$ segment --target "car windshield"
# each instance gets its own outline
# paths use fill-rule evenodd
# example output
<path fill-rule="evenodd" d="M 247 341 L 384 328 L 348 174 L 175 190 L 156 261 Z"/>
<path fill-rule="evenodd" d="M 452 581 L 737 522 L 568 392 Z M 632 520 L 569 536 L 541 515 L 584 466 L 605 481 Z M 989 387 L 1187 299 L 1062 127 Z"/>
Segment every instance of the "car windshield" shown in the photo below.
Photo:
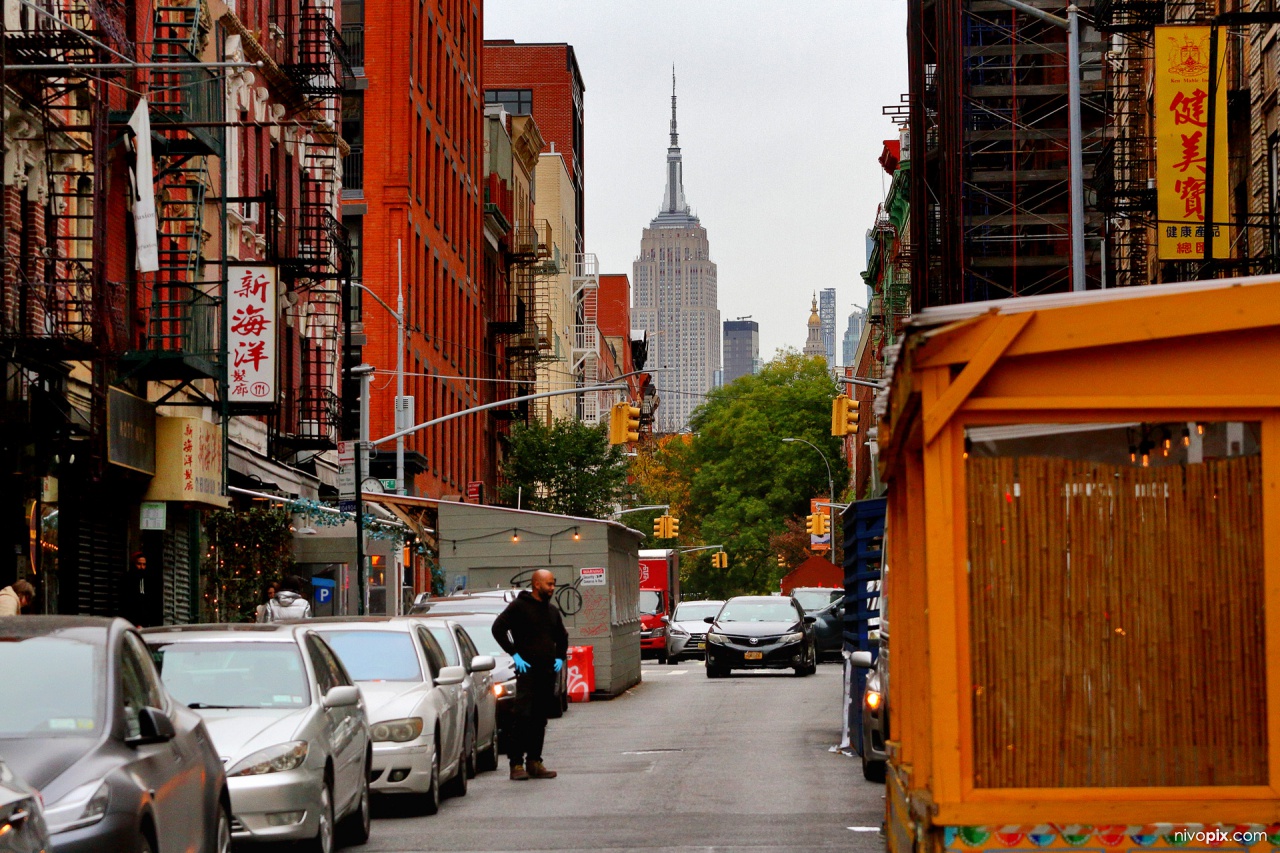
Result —
<path fill-rule="evenodd" d="M 708 616 L 712 617 L 716 616 L 722 606 L 722 602 L 688 602 L 677 605 L 673 618 L 674 622 L 691 621 L 701 621 Z"/>
<path fill-rule="evenodd" d="M 58 636 L 35 636 L 14 641 L 10 638 L 0 638 L 0 670 L 3 674 L 3 688 L 0 692 L 0 737 L 38 736 L 43 737 L 98 736 L 103 728 L 103 674 L 105 670 L 101 648 L 97 644 Z"/>
<path fill-rule="evenodd" d="M 762 601 L 729 601 L 717 617 L 719 622 L 794 622 L 797 618 L 797 612 L 789 599 L 781 598 L 776 600 Z"/>
<path fill-rule="evenodd" d="M 422 673 L 411 634 L 405 631 L 320 631 L 321 635 L 339 657 L 354 681 L 422 681 Z"/>
<path fill-rule="evenodd" d="M 508 602 L 501 598 L 494 596 L 475 596 L 467 599 L 445 599 L 429 602 L 429 606 L 426 612 L 434 614 L 449 612 L 481 612 L 498 614 L 506 609 Z"/>
<path fill-rule="evenodd" d="M 152 654 L 166 687 L 175 698 L 192 708 L 302 708 L 310 704 L 310 694 L 301 653 L 293 642 L 230 642 L 180 642 L 153 646 Z"/>
<path fill-rule="evenodd" d="M 793 597 L 799 602 L 806 612 L 811 612 L 823 609 L 836 600 L 844 596 L 843 590 L 835 589 L 824 589 L 820 590 L 797 590 L 793 592 Z"/>
<path fill-rule="evenodd" d="M 651 590 L 640 590 L 639 595 L 639 611 L 643 614 L 659 614 L 662 610 L 662 597 L 660 592 Z"/>
<path fill-rule="evenodd" d="M 506 653 L 492 635 L 492 625 L 495 619 L 490 616 L 472 616 L 470 617 L 459 617 L 455 620 L 465 628 L 469 637 L 480 654 L 492 656 L 505 655 Z"/>

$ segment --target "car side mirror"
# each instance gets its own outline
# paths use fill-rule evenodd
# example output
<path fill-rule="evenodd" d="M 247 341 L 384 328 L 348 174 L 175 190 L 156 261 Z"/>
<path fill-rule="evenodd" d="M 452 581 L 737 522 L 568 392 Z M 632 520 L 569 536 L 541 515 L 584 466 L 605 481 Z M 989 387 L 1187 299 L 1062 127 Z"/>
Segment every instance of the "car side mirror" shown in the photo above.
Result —
<path fill-rule="evenodd" d="M 470 668 L 472 672 L 492 671 L 496 665 L 496 661 L 492 656 L 486 655 L 477 655 L 470 661 Z"/>
<path fill-rule="evenodd" d="M 441 669 L 435 680 L 436 686 L 448 686 L 460 684 L 464 679 L 466 675 L 466 671 L 464 667 L 460 666 L 446 666 Z"/>
<path fill-rule="evenodd" d="M 660 619 L 662 624 L 670 624 L 670 618 L 664 614 Z"/>
<path fill-rule="evenodd" d="M 322 704 L 327 708 L 355 706 L 360 702 L 359 688 L 352 685 L 339 685 L 331 688 L 325 695 Z"/>
<path fill-rule="evenodd" d="M 850 660 L 854 667 L 868 669 L 873 667 L 874 663 L 872 657 L 872 653 L 869 651 L 861 650 L 852 652 Z"/>
<path fill-rule="evenodd" d="M 139 732 L 137 736 L 127 739 L 128 745 L 133 746 L 167 742 L 175 737 L 176 731 L 172 721 L 169 716 L 159 709 L 152 707 L 143 707 L 138 714 Z"/>
<path fill-rule="evenodd" d="M 807 624 L 813 624 L 817 621 L 817 617 L 811 614 L 804 614 L 803 621 Z"/>
<path fill-rule="evenodd" d="M 715 617 L 704 617 L 703 621 L 708 624 L 714 624 L 716 620 Z"/>

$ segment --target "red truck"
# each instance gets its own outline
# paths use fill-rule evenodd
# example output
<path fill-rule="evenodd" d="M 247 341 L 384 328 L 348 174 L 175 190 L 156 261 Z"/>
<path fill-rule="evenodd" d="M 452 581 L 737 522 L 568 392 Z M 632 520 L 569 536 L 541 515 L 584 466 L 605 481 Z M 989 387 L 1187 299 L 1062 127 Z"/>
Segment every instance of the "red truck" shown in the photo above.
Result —
<path fill-rule="evenodd" d="M 679 597 L 679 554 L 675 549 L 654 549 L 639 551 L 639 572 L 641 635 L 641 657 L 653 656 L 665 665 L 667 658 L 667 642 L 668 620 Z"/>

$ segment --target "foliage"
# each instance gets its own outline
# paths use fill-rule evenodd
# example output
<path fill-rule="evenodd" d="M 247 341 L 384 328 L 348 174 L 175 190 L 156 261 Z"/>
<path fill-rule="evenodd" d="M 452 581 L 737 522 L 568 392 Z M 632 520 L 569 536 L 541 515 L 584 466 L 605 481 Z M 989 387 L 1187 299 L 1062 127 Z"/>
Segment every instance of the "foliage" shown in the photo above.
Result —
<path fill-rule="evenodd" d="M 786 531 L 788 522 L 808 515 L 810 499 L 828 493 L 828 471 L 820 454 L 803 443 L 783 443 L 782 438 L 792 437 L 811 441 L 832 465 L 831 474 L 839 487 L 848 480 L 837 439 L 829 435 L 831 401 L 838 391 L 823 361 L 789 351 L 780 353 L 757 374 L 743 377 L 727 386 L 713 390 L 691 418 L 692 440 L 666 443 L 655 451 L 655 464 L 668 474 L 650 479 L 666 487 L 675 499 L 669 502 L 687 507 L 681 521 L 681 544 L 723 545 L 731 558 L 728 570 L 711 569 L 709 556 L 701 553 L 689 560 L 687 592 L 718 597 L 746 593 L 776 592 L 779 578 L 793 567 L 778 567 L 774 537 Z"/>
<path fill-rule="evenodd" d="M 215 511 L 207 516 L 205 527 L 210 548 L 203 573 L 202 620 L 209 622 L 235 622 L 252 621 L 267 585 L 289 573 L 293 567 L 292 540 L 289 509 L 279 506 L 255 507 L 242 511 L 231 509 Z"/>
<path fill-rule="evenodd" d="M 503 482 L 499 490 L 499 502 L 509 506 L 519 505 L 530 510 L 594 518 L 606 517 L 621 495 L 627 476 L 626 456 L 622 446 L 609 446 L 604 426 L 592 427 L 573 419 L 556 420 L 549 428 L 541 423 L 519 424 L 512 428 L 508 455 L 502 467 Z"/>

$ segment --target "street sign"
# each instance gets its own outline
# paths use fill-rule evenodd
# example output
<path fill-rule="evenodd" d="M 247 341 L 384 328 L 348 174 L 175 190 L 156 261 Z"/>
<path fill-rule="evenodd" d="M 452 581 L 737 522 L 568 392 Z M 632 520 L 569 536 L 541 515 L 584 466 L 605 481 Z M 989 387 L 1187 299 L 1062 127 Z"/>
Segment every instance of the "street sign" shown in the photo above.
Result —
<path fill-rule="evenodd" d="M 334 580 L 323 578 L 311 578 L 314 594 L 314 599 L 317 604 L 328 604 L 333 600 L 336 583 Z"/>
<path fill-rule="evenodd" d="M 338 462 L 339 466 L 338 485 L 341 498 L 347 499 L 355 497 L 355 453 L 358 442 L 353 441 L 339 441 L 338 446 Z"/>
<path fill-rule="evenodd" d="M 384 490 L 388 492 L 394 492 L 396 489 L 396 481 L 393 477 L 392 479 L 380 479 L 380 483 Z"/>
<path fill-rule="evenodd" d="M 581 586 L 589 586 L 606 585 L 606 569 L 603 567 L 581 567 L 580 574 Z"/>
<path fill-rule="evenodd" d="M 167 526 L 167 501 L 142 501 L 140 508 L 140 530 L 165 530 Z"/>

